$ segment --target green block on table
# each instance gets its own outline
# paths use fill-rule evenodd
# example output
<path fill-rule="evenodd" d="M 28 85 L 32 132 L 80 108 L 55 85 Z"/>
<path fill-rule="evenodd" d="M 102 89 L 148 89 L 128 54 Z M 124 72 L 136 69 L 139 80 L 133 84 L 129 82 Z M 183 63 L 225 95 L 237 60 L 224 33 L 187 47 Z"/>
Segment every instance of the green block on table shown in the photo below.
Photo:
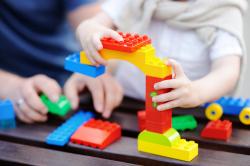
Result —
<path fill-rule="evenodd" d="M 176 116 L 172 118 L 172 126 L 174 129 L 183 131 L 188 129 L 191 130 L 195 129 L 197 126 L 197 122 L 195 118 L 193 117 L 195 116 L 189 115 L 185 115 L 183 116 Z"/>
<path fill-rule="evenodd" d="M 50 101 L 48 97 L 46 95 L 42 94 L 40 97 L 42 101 L 46 106 L 47 107 L 49 112 L 52 114 L 54 114 L 60 116 L 64 116 L 71 110 L 71 106 L 70 102 L 66 97 L 66 96 L 61 95 L 58 101 L 54 103 L 55 102 Z"/>

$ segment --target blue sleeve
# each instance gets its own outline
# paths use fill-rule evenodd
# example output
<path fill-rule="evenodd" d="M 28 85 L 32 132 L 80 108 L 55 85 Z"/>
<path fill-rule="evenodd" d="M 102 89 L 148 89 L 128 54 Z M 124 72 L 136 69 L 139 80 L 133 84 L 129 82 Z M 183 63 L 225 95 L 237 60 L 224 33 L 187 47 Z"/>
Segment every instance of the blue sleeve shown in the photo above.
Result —
<path fill-rule="evenodd" d="M 65 2 L 66 9 L 67 11 L 71 11 L 82 5 L 87 5 L 95 2 L 98 0 L 64 0 Z"/>

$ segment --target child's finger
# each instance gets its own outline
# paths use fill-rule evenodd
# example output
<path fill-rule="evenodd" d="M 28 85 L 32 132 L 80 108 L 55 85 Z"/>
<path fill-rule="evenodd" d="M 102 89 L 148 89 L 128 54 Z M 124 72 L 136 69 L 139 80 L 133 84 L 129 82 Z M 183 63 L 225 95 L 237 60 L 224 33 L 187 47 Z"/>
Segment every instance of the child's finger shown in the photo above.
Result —
<path fill-rule="evenodd" d="M 97 63 L 91 55 L 90 51 L 88 50 L 90 49 L 86 49 L 84 50 L 87 56 L 89 61 L 90 61 L 92 65 L 96 66 L 97 64 Z"/>
<path fill-rule="evenodd" d="M 123 39 L 121 35 L 119 35 L 119 33 L 113 30 L 109 29 L 104 32 L 104 36 L 113 38 L 114 39 L 118 41 L 123 41 Z"/>
<path fill-rule="evenodd" d="M 113 87 L 109 85 L 109 82 L 103 81 L 103 85 L 105 94 L 105 105 L 103 115 L 103 117 L 107 118 L 110 117 L 112 110 L 113 109 L 115 105 L 116 99 L 114 94 L 115 94 Z"/>
<path fill-rule="evenodd" d="M 167 93 L 161 94 L 157 96 L 154 96 L 152 99 L 153 102 L 158 102 L 156 103 L 161 102 L 166 102 L 174 100 L 182 96 L 183 92 L 182 94 L 182 89 L 175 89 L 177 90 L 173 90 Z"/>
<path fill-rule="evenodd" d="M 92 40 L 93 40 L 93 44 L 94 44 L 97 50 L 99 50 L 103 49 L 103 46 L 101 42 L 101 34 L 97 33 L 99 34 L 94 34 Z"/>
<path fill-rule="evenodd" d="M 176 78 L 180 77 L 184 75 L 185 75 L 183 70 L 180 64 L 176 61 L 172 59 L 169 60 L 167 65 L 171 65 L 174 71 L 175 77 Z"/>
<path fill-rule="evenodd" d="M 89 44 L 88 43 L 88 47 L 90 52 L 89 52 L 94 60 L 98 63 L 96 64 L 101 64 L 106 65 L 106 62 L 97 51 L 94 47 L 93 45 Z"/>
<path fill-rule="evenodd" d="M 154 84 L 154 89 L 156 90 L 165 89 L 169 88 L 174 89 L 181 87 L 183 82 L 181 81 L 183 80 L 177 79 L 172 79 L 170 80 L 165 80 Z"/>
<path fill-rule="evenodd" d="M 181 100 L 179 99 L 171 101 L 170 101 L 166 103 L 162 104 L 158 106 L 157 107 L 158 112 L 159 111 L 163 111 L 174 108 L 179 107 L 181 103 Z"/>

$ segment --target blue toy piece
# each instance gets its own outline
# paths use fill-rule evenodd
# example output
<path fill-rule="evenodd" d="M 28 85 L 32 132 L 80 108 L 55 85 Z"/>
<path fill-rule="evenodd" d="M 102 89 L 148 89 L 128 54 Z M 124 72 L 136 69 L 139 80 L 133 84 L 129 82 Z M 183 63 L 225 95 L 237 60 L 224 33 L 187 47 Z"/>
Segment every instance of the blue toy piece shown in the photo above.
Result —
<path fill-rule="evenodd" d="M 239 115 L 239 118 L 242 123 L 246 125 L 250 125 L 250 98 L 247 99 L 230 97 L 223 97 L 211 103 L 207 103 L 203 106 L 207 109 L 205 111 L 206 117 L 210 120 L 218 120 L 223 115 L 221 114 L 235 115 Z"/>
<path fill-rule="evenodd" d="M 0 129 L 4 129 L 15 128 L 16 126 L 15 118 L 15 114 L 12 102 L 9 100 L 3 100 L 5 101 L 0 101 Z"/>
<path fill-rule="evenodd" d="M 91 77 L 97 77 L 101 75 L 105 72 L 105 66 L 102 65 L 98 67 L 89 65 L 83 64 L 80 63 L 80 55 L 79 53 L 75 53 L 73 54 L 68 56 L 65 60 L 64 68 L 67 70 L 74 72 L 80 73 Z"/>
<path fill-rule="evenodd" d="M 48 135 L 46 139 L 46 143 L 50 145 L 63 146 L 69 142 L 71 136 L 81 125 L 85 123 L 89 120 L 94 117 L 93 113 L 92 112 L 88 112 L 80 111 L 74 115 L 60 126 L 56 129 L 50 134 Z"/>

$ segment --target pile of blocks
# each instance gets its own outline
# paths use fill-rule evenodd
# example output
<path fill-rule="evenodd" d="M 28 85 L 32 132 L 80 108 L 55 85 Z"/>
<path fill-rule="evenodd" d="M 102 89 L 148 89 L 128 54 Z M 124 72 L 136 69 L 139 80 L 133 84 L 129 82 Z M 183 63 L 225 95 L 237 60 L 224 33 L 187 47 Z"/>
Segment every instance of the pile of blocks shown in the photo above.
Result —
<path fill-rule="evenodd" d="M 172 79 L 172 70 L 171 66 L 167 66 L 165 62 L 156 56 L 154 47 L 151 44 L 151 40 L 148 36 L 142 35 L 118 32 L 123 37 L 123 41 L 119 42 L 114 40 L 111 38 L 102 38 L 103 49 L 99 51 L 99 52 L 103 59 L 107 60 L 112 59 L 117 59 L 127 61 L 138 67 L 146 76 L 146 106 L 145 121 L 141 128 L 145 129 L 138 135 L 138 150 L 140 151 L 186 161 L 190 161 L 198 155 L 198 144 L 193 141 L 188 141 L 181 139 L 179 134 L 172 126 L 172 110 L 158 111 L 155 109 L 159 103 L 153 103 L 152 98 L 153 96 L 168 92 L 172 89 L 157 90 L 159 91 L 154 90 L 154 84 L 161 81 Z M 97 77 L 103 74 L 105 70 L 104 66 L 97 67 L 91 64 L 83 50 L 79 53 L 76 53 L 66 58 L 65 63 L 65 69 L 92 77 Z M 85 136 L 84 132 L 76 134 L 72 137 L 72 141 L 77 143 L 97 146 L 93 140 L 92 143 L 84 141 L 79 141 L 78 139 Z M 87 125 L 87 126 L 79 128 L 79 130 L 88 131 L 93 125 Z M 116 132 L 116 128 L 114 124 L 112 131 Z M 99 135 L 99 131 L 96 131 L 95 135 Z"/>

